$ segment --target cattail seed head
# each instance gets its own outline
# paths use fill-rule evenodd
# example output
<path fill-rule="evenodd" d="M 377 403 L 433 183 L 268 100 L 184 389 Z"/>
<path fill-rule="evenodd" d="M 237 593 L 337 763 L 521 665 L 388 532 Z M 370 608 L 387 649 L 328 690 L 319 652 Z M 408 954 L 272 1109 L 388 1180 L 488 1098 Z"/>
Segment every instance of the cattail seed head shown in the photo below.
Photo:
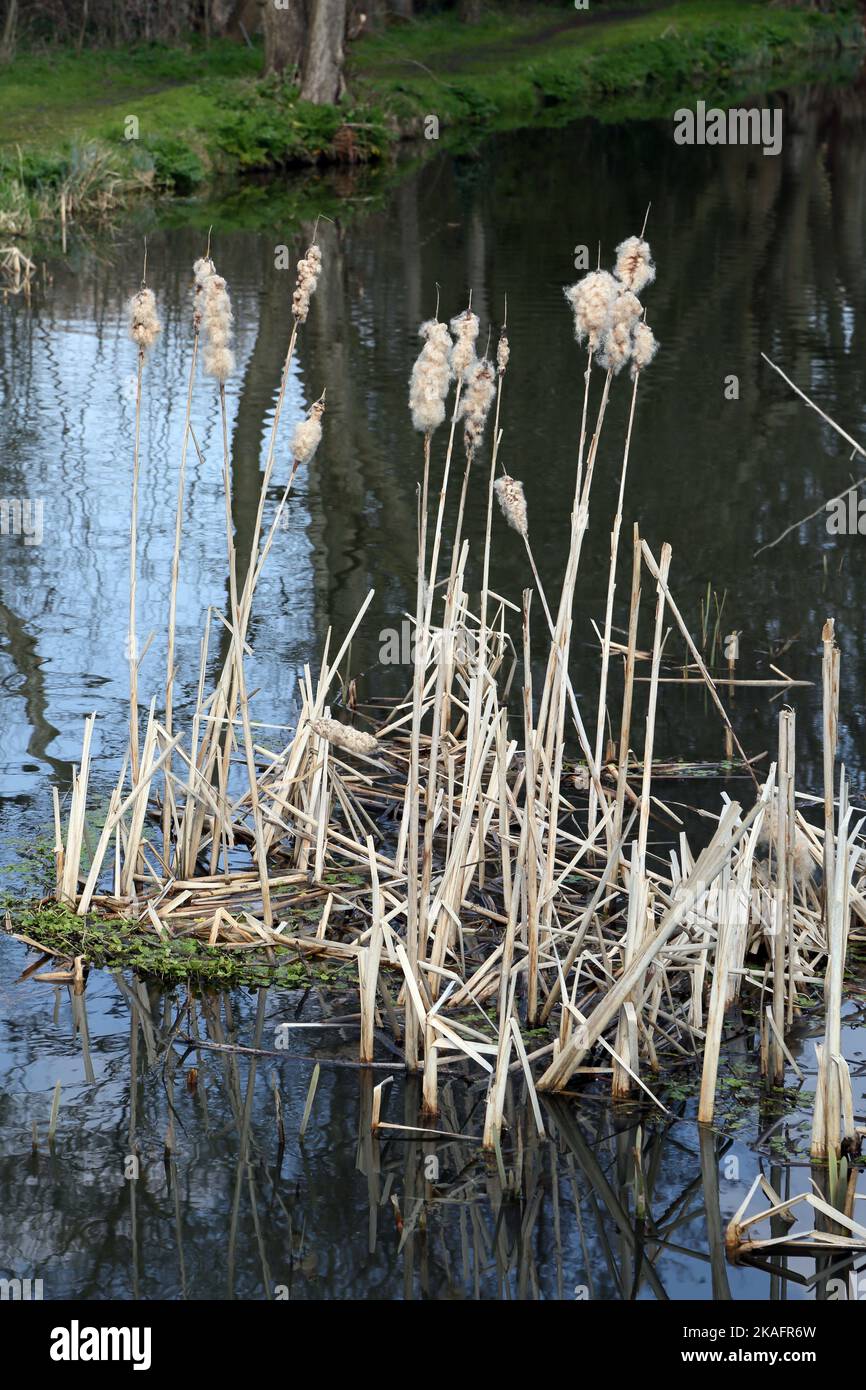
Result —
<path fill-rule="evenodd" d="M 292 312 L 298 324 L 306 322 L 309 310 L 311 298 L 317 287 L 322 267 L 322 257 L 319 245 L 313 244 L 307 250 L 305 257 L 298 262 L 296 286 L 293 296 Z"/>
<path fill-rule="evenodd" d="M 633 378 L 637 371 L 642 370 L 650 364 L 655 356 L 659 345 L 652 331 L 646 323 L 642 321 L 636 324 L 633 333 L 631 374 Z"/>
<path fill-rule="evenodd" d="M 204 289 L 209 278 L 215 274 L 215 266 L 210 257 L 202 257 L 195 261 L 193 267 L 194 281 L 193 318 L 194 330 L 198 332 L 201 326 L 204 302 Z"/>
<path fill-rule="evenodd" d="M 233 335 L 233 315 L 229 293 L 224 278 L 216 273 L 212 263 L 206 257 L 194 264 L 196 279 L 196 293 L 194 313 L 194 323 L 201 328 L 204 342 L 203 367 L 205 375 L 213 376 L 222 386 L 235 369 L 235 358 L 231 346 Z"/>
<path fill-rule="evenodd" d="M 212 275 L 215 275 L 215 266 L 209 256 L 200 256 L 198 261 L 193 261 L 192 273 L 195 284 L 192 300 L 192 323 L 197 333 L 202 326 L 202 316 L 204 309 L 204 288 Z"/>
<path fill-rule="evenodd" d="M 615 269 L 616 276 L 626 287 L 637 295 L 656 278 L 656 269 L 652 259 L 650 247 L 646 241 L 636 236 L 632 236 L 623 241 L 617 248 L 617 257 Z"/>
<path fill-rule="evenodd" d="M 500 337 L 497 348 L 497 371 L 500 376 L 504 375 L 510 356 L 510 349 L 508 339 L 504 331 L 500 335 Z"/>
<path fill-rule="evenodd" d="M 368 754 L 375 753 L 379 747 L 378 741 L 374 736 L 331 718 L 311 719 L 310 726 L 317 735 L 325 739 L 331 744 L 356 754 Z"/>
<path fill-rule="evenodd" d="M 636 296 L 630 290 L 623 290 L 614 301 L 610 325 L 602 342 L 599 360 L 601 366 L 617 374 L 631 357 L 633 349 L 633 332 L 640 319 L 642 307 Z"/>
<path fill-rule="evenodd" d="M 428 320 L 419 328 L 419 335 L 425 342 L 414 365 L 410 381 L 409 404 L 414 428 L 423 433 L 432 433 L 445 419 L 445 401 L 452 374 L 450 357 L 452 346 L 452 341 L 446 325 L 436 320 Z"/>
<path fill-rule="evenodd" d="M 459 418 L 464 418 L 464 446 L 467 452 L 478 447 L 482 440 L 485 426 L 496 392 L 496 372 L 492 363 L 486 358 L 474 360 L 466 369 L 464 375 L 466 384 L 459 408 Z"/>
<path fill-rule="evenodd" d="M 451 367 L 453 373 L 459 380 L 475 360 L 475 343 L 478 336 L 480 326 L 479 317 L 468 308 L 450 321 L 450 329 L 455 341 L 451 354 Z"/>
<path fill-rule="evenodd" d="M 522 481 L 506 475 L 497 479 L 494 486 L 502 512 L 509 526 L 524 538 L 528 537 L 528 519 L 527 508 Z"/>
<path fill-rule="evenodd" d="M 155 297 L 152 290 L 143 286 L 130 300 L 128 308 L 130 336 L 142 353 L 148 351 L 154 343 L 162 327 L 157 314 Z"/>
<path fill-rule="evenodd" d="M 310 463 L 321 441 L 322 435 L 322 429 L 321 420 L 325 409 L 324 402 L 318 400 L 311 408 L 307 418 L 296 425 L 293 438 L 292 450 L 294 463 L 300 465 Z"/>
<path fill-rule="evenodd" d="M 579 344 L 588 339 L 590 350 L 595 351 L 610 327 L 614 304 L 621 287 L 609 272 L 596 269 L 565 290 L 565 296 L 573 310 L 575 336 Z"/>

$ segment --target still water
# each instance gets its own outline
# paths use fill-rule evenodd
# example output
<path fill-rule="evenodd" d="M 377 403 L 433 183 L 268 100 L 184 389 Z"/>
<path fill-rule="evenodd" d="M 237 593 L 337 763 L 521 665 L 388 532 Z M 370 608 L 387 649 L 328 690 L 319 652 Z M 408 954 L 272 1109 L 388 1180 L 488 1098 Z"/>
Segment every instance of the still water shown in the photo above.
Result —
<path fill-rule="evenodd" d="M 804 682 L 784 696 L 797 708 L 799 786 L 820 786 L 820 632 L 833 614 L 842 651 L 841 751 L 857 797 L 863 798 L 864 538 L 829 535 L 822 515 L 755 559 L 754 551 L 866 471 L 760 358 L 764 351 L 856 439 L 866 411 L 866 149 L 862 92 L 825 86 L 785 96 L 786 140 L 777 159 L 752 149 L 675 147 L 669 123 L 596 124 L 498 135 L 469 152 L 439 154 L 388 186 L 370 174 L 341 175 L 337 191 L 353 195 L 351 215 L 319 226 L 325 268 L 288 386 L 285 432 L 326 386 L 325 440 L 313 465 L 301 473 L 256 597 L 249 681 L 256 720 L 289 724 L 302 664 L 316 661 L 329 626 L 342 635 L 371 587 L 376 595 L 352 656 L 360 693 L 402 693 L 409 671 L 380 664 L 381 632 L 398 627 L 413 601 L 416 493 L 422 454 L 405 405 L 420 320 L 473 305 L 495 341 L 506 310 L 512 352 L 502 400 L 503 460 L 526 487 L 532 544 L 546 589 L 553 594 L 565 558 L 584 369 L 562 293 L 582 244 L 609 264 L 617 242 L 647 223 L 659 276 L 644 298 L 662 351 L 641 382 L 625 512 L 655 550 L 672 543 L 671 588 L 700 645 L 702 598 L 723 604 L 719 633 L 740 632 L 739 675 L 769 680 L 772 663 Z M 752 1085 L 750 1021 L 732 1038 L 726 1063 L 742 1099 L 720 1115 L 717 1135 L 699 1135 L 689 1084 L 676 1085 L 666 1105 L 611 1112 L 599 1095 L 544 1106 L 542 1138 L 516 1084 L 502 1168 L 467 1138 L 369 1137 L 372 1077 L 353 1067 L 355 1029 L 294 1029 L 290 1052 L 255 1058 L 221 1048 L 228 1041 L 273 1050 L 276 1025 L 352 1015 L 356 1000 L 306 991 L 195 1000 L 92 971 L 84 999 L 16 977 L 31 959 L 16 942 L 0 942 L 0 1275 L 43 1278 L 46 1297 L 499 1297 L 814 1297 L 814 1263 L 789 1260 L 791 1277 L 725 1264 L 722 1235 L 760 1164 L 780 1192 L 808 1186 L 806 1111 L 790 1096 L 768 1111 Z M 294 187 L 282 184 L 215 209 L 187 208 L 78 247 L 32 304 L 4 302 L 0 322 L 0 492 L 43 501 L 42 543 L 2 537 L 0 841 L 14 887 L 23 850 L 50 833 L 52 782 L 66 790 L 86 714 L 96 710 L 95 788 L 111 783 L 126 736 L 126 591 L 134 358 L 122 307 L 140 277 L 142 233 L 165 330 L 146 367 L 139 525 L 139 634 L 164 632 L 190 338 L 191 269 L 213 220 L 213 255 L 233 294 L 239 367 L 227 390 L 236 547 L 246 553 L 290 324 L 291 272 L 275 268 L 280 246 L 300 256 L 312 229 L 287 215 Z M 203 460 L 190 453 L 178 617 L 177 715 L 193 701 L 204 615 L 227 601 L 218 398 L 200 382 L 191 417 Z M 629 384 L 616 381 L 599 459 L 575 609 L 574 688 L 591 699 L 606 586 L 609 521 L 615 508 Z M 701 691 L 663 686 L 655 746 L 658 757 L 721 758 L 724 742 Z M 731 713 L 748 753 L 774 750 L 779 690 L 739 689 Z M 514 603 L 530 579 L 520 539 L 498 527 L 490 583 Z M 477 1133 L 483 1094 L 455 1077 L 439 1125 L 457 1136 Z M 845 1036 L 858 1111 L 865 1110 L 860 1003 L 851 999 Z M 420 1100 L 397 1066 L 384 1110 L 387 1121 L 414 1124 Z M 141 692 L 161 691 L 165 653 L 158 634 L 142 663 Z M 487 494 L 479 476 L 469 490 L 466 533 L 478 550 Z M 796 1049 L 808 1084 L 817 1019 L 806 1017 Z M 647 1216 L 635 1212 L 635 1144 L 649 1179 Z M 631 557 L 623 549 L 615 622 L 623 624 Z M 316 1058 L 323 1063 L 304 1140 L 298 1134 Z M 45 1140 L 56 1081 L 62 1094 L 54 1152 Z M 290 463 L 282 448 L 269 504 L 275 509 Z M 275 1089 L 280 1095 L 286 1144 L 280 1150 Z M 218 1046 L 191 1051 L 190 1034 Z"/>

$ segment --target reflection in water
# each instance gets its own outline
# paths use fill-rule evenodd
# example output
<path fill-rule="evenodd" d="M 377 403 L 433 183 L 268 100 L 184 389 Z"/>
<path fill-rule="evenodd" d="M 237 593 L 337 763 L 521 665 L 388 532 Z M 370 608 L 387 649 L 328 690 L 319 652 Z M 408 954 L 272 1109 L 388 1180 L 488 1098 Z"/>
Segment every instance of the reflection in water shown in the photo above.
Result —
<path fill-rule="evenodd" d="M 749 149 L 674 147 L 668 124 L 596 125 L 497 136 L 470 155 L 441 155 L 404 180 L 384 206 L 319 229 L 326 267 L 288 387 L 285 431 L 327 387 L 326 437 L 312 468 L 301 473 L 259 590 L 251 631 L 255 719 L 283 724 L 292 718 L 295 673 L 317 654 L 328 625 L 343 633 L 372 585 L 371 622 L 352 650 L 360 696 L 403 692 L 409 673 L 380 665 L 378 630 L 398 627 L 413 594 L 419 449 L 405 402 L 418 325 L 441 297 L 444 317 L 472 300 L 496 334 L 506 301 L 512 358 L 502 403 L 505 467 L 525 481 L 533 543 L 547 591 L 554 591 L 565 549 L 580 413 L 580 363 L 563 297 L 577 245 L 612 247 L 641 224 L 647 204 L 659 279 L 646 299 L 662 351 L 641 392 L 626 507 L 653 549 L 673 543 L 672 589 L 695 632 L 708 583 L 725 598 L 725 627 L 742 630 L 740 672 L 815 679 L 822 621 L 835 614 L 843 653 L 841 755 L 862 795 L 864 581 L 856 537 L 829 537 L 820 517 L 755 561 L 754 550 L 847 484 L 850 463 L 841 443 L 795 400 L 759 359 L 764 350 L 856 437 L 863 426 L 866 219 L 862 92 L 807 90 L 786 100 L 786 144 L 776 160 Z M 773 1162 L 774 1149 L 696 1130 L 691 1099 L 613 1113 L 598 1097 L 544 1102 L 542 1136 L 514 1073 L 505 1150 L 488 1162 L 475 1140 L 484 1093 L 455 1074 L 443 1091 L 442 1138 L 419 1134 L 419 1096 L 397 1066 L 383 1104 L 384 1128 L 371 1132 L 373 1088 L 390 1073 L 357 1069 L 353 1027 L 293 1030 L 291 1054 L 270 1055 L 278 1022 L 320 1022 L 333 1003 L 276 993 L 190 1000 L 93 972 L 83 1001 L 58 991 L 53 1015 L 44 985 L 11 983 L 26 961 L 18 945 L 0 942 L 3 1079 L 0 1220 L 7 1273 L 44 1278 L 48 1297 L 242 1297 L 629 1298 L 815 1296 L 815 1261 L 729 1265 L 723 1232 L 762 1162 L 775 1191 L 805 1190 L 810 1170 Z M 121 310 L 137 279 L 139 240 L 131 236 L 93 268 L 64 269 L 37 307 L 5 306 L 0 324 L 0 493 L 45 499 L 44 544 L 3 537 L 0 667 L 7 712 L 0 733 L 0 834 L 4 847 L 49 825 L 51 779 L 65 785 L 85 714 L 98 711 L 95 776 L 114 767 L 126 733 L 125 588 L 133 358 Z M 240 369 L 228 392 L 236 548 L 246 556 L 288 329 L 292 275 L 275 268 L 275 247 L 301 253 L 311 230 L 274 222 L 255 231 L 221 229 L 217 218 L 214 255 L 233 292 Z M 147 367 L 140 511 L 139 633 L 164 631 L 188 355 L 191 267 L 204 242 L 200 230 L 175 225 L 150 232 L 147 255 L 166 330 Z M 204 463 L 190 457 L 178 611 L 176 721 L 193 699 L 203 613 L 226 602 L 217 395 L 202 385 L 192 415 Z M 596 685 L 592 620 L 602 612 L 619 460 L 601 447 L 591 530 L 577 599 L 574 683 L 579 695 Z M 660 703 L 660 756 L 719 757 L 719 731 L 700 694 L 665 686 Z M 776 710 L 757 690 L 739 690 L 731 711 L 751 752 L 774 746 Z M 818 687 L 795 690 L 803 785 L 819 782 Z M 494 552 L 491 587 L 516 600 L 528 579 L 520 540 L 503 529 Z M 164 651 L 158 638 L 142 663 L 141 690 L 162 688 Z M 476 545 L 484 526 L 484 487 L 469 493 L 465 531 Z M 51 1094 L 59 1078 L 63 1094 L 55 1153 L 44 1148 Z M 315 1059 L 323 1064 L 304 1141 L 298 1135 Z M 270 503 L 275 509 L 291 462 L 281 448 Z M 627 401 L 614 393 L 609 438 L 618 438 Z M 621 575 L 615 622 L 629 592 Z M 732 374 L 740 399 L 724 398 Z"/>
<path fill-rule="evenodd" d="M 818 1297 L 851 1259 L 764 1256 L 734 1265 L 725 1259 L 725 1230 L 760 1168 L 783 1197 L 810 1189 L 810 1165 L 764 1157 L 781 1122 L 754 1115 L 749 1122 L 766 1132 L 754 1152 L 731 1116 L 717 1133 L 694 1125 L 696 1100 L 667 1099 L 668 1111 L 651 1105 L 611 1107 L 602 1093 L 542 1100 L 540 1134 L 518 1069 L 511 1078 L 502 1151 L 485 1156 L 479 1144 L 486 1087 L 455 1068 L 442 1090 L 435 1130 L 422 1129 L 420 1088 L 385 1058 L 373 1069 L 358 1067 L 355 995 L 321 997 L 313 977 L 306 992 L 243 992 L 219 996 L 166 995 L 136 979 L 91 974 L 84 997 L 58 986 L 52 1011 L 45 986 L 10 983 L 24 949 L 8 944 L 1 992 L 7 1083 L 0 1107 L 0 1246 L 9 1276 L 43 1278 L 48 1298 L 248 1298 L 622 1299 Z M 52 1091 L 59 1078 L 63 1091 L 55 1147 L 45 1144 Z M 298 1137 L 315 1063 L 321 1066 L 306 1134 Z M 374 1088 L 390 1077 L 377 1130 L 372 1130 Z M 278 1029 L 288 1022 L 289 1048 L 278 1047 Z M 808 1113 L 793 1112 L 790 1123 L 808 1128 Z M 845 1055 L 863 1058 L 849 1032 Z"/>
<path fill-rule="evenodd" d="M 456 1075 L 444 1088 L 436 1135 L 420 1131 L 420 1088 L 396 1076 L 382 1116 L 389 1128 L 371 1129 L 373 1087 L 391 1073 L 355 1067 L 352 1025 L 293 1029 L 290 1052 L 274 1051 L 275 1029 L 284 1020 L 299 1022 L 297 996 L 167 998 L 137 981 L 91 979 L 85 1003 L 63 988 L 56 1004 L 60 1058 L 38 1055 L 25 1034 L 10 1044 L 12 1066 L 31 1092 L 5 1098 L 0 1184 L 5 1225 L 16 1208 L 15 1227 L 4 1232 L 3 1251 L 11 1273 L 35 1268 L 49 1297 L 348 1297 L 360 1293 L 391 1298 L 666 1298 L 685 1294 L 685 1278 L 717 1294 L 726 1287 L 717 1169 L 730 1141 L 706 1134 L 698 1151 L 693 1126 L 634 1110 L 616 1119 L 600 1100 L 544 1102 L 540 1136 L 519 1074 L 514 1076 L 507 1105 L 508 1143 L 495 1157 L 482 1154 L 477 1136 L 485 1086 Z M 34 1083 L 57 1072 L 63 1077 L 63 1099 L 55 1149 L 46 1153 L 47 1105 Z M 322 1063 L 311 1125 L 302 1141 L 297 1133 L 315 1059 Z M 41 1134 L 39 1151 L 26 1158 L 33 1118 Z M 31 984 L 26 999 L 31 1022 L 42 1011 Z M 323 1016 L 312 995 L 299 1013 Z"/>

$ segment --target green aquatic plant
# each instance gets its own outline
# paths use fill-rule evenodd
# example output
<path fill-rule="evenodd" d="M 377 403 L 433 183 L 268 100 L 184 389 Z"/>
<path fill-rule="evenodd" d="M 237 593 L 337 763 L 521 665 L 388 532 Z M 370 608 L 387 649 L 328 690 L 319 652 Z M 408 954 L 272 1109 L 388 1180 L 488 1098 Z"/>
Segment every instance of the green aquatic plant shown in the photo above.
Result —
<path fill-rule="evenodd" d="M 170 984 L 192 981 L 209 988 L 270 985 L 291 989 L 309 982 L 308 967 L 300 959 L 281 959 L 281 955 L 265 949 L 238 952 L 221 945 L 211 946 L 190 936 L 164 939 L 144 934 L 136 923 L 122 918 L 107 920 L 78 916 L 63 905 L 54 903 L 20 909 L 12 915 L 11 930 L 59 956 L 71 958 L 82 955 L 88 965 L 114 970 L 130 969 L 141 975 Z M 316 967 L 316 975 L 322 983 L 338 979 L 339 969 Z"/>

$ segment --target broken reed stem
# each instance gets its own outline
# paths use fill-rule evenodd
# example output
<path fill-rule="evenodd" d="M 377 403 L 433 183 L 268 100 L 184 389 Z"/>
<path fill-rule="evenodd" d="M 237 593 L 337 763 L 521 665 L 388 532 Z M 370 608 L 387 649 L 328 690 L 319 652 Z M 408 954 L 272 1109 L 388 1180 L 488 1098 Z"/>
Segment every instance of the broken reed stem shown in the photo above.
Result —
<path fill-rule="evenodd" d="M 660 567 L 657 582 L 657 599 L 651 670 L 651 680 L 647 713 L 646 717 L 638 842 L 638 864 L 641 877 L 646 873 L 646 852 L 650 807 L 651 783 L 659 673 L 663 641 L 663 629 L 667 581 L 673 549 L 665 542 L 662 547 Z"/>
<path fill-rule="evenodd" d="M 770 1052 L 770 1077 L 772 1085 L 783 1085 L 785 1061 L 783 1046 L 785 1019 L 785 983 L 786 947 L 789 936 L 788 911 L 788 875 L 790 867 L 788 814 L 789 802 L 791 709 L 784 709 L 780 711 L 779 728 L 778 789 L 776 800 L 775 833 L 773 846 L 776 858 L 776 879 L 773 909 L 772 963 L 773 969 L 773 1025 Z M 787 969 L 791 970 L 790 958 Z"/>
<path fill-rule="evenodd" d="M 174 545 L 172 558 L 168 624 L 164 723 L 167 734 L 171 736 L 173 716 L 174 665 L 176 632 L 176 611 L 182 541 L 186 461 L 190 428 L 192 401 L 199 340 L 199 329 L 196 323 L 194 331 L 178 479 Z M 171 758 L 165 768 L 163 820 L 163 858 L 169 864 L 170 844 L 171 789 Z"/>
<path fill-rule="evenodd" d="M 610 559 L 602 652 L 595 744 L 595 762 L 598 767 L 602 763 L 604 747 L 604 734 L 607 712 L 607 687 L 610 656 L 614 598 L 620 534 L 621 529 L 625 488 L 640 371 L 635 371 L 624 447 L 617 506 L 611 537 Z M 596 788 L 592 784 L 590 791 L 588 822 L 588 832 L 591 836 L 596 825 L 597 810 Z"/>
<path fill-rule="evenodd" d="M 838 830 L 835 839 L 831 879 L 827 892 L 827 967 L 824 985 L 825 1001 L 825 1028 L 823 1046 L 816 1049 L 819 1064 L 812 1137 L 812 1157 L 839 1159 L 843 1139 L 854 1139 L 853 1103 L 849 1070 L 842 1054 L 841 1019 L 851 880 L 861 853 L 853 844 L 863 824 L 859 822 L 849 837 L 850 811 L 844 774 L 840 783 Z"/>
<path fill-rule="evenodd" d="M 138 666 L 136 622 L 137 558 L 137 529 L 140 456 L 141 406 L 143 370 L 145 351 L 140 344 L 138 351 L 135 411 L 133 468 L 130 527 L 129 609 L 127 643 L 129 660 L 130 719 L 129 728 L 131 777 L 133 786 L 137 783 L 139 770 L 138 677 Z"/>
<path fill-rule="evenodd" d="M 822 900 L 824 904 L 824 923 L 826 931 L 828 915 L 827 897 L 832 879 L 832 868 L 834 857 L 834 794 L 835 766 L 838 726 L 840 671 L 840 653 L 835 641 L 835 624 L 833 618 L 828 618 L 822 631 L 823 657 L 822 661 L 823 763 L 824 797 L 824 833 L 823 856 L 824 881 L 822 891 Z"/>
<path fill-rule="evenodd" d="M 616 799 L 612 838 L 615 843 L 621 838 L 625 795 L 627 783 L 635 668 L 637 632 L 641 591 L 640 582 L 642 564 L 641 543 L 638 524 L 633 525 L 633 562 L 628 633 L 624 675 L 624 691 L 620 730 Z"/>

